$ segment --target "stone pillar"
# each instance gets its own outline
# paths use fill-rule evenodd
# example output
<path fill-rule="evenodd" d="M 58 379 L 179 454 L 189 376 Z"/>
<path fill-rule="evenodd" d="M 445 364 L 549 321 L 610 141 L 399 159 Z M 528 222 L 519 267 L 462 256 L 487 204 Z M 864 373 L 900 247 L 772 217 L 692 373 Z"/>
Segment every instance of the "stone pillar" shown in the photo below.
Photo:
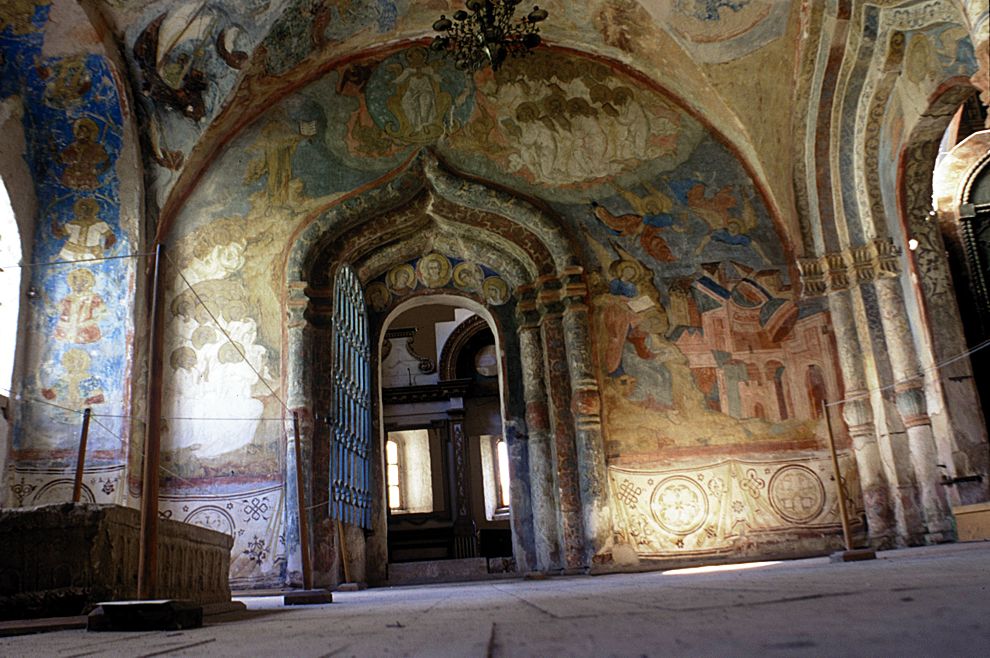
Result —
<path fill-rule="evenodd" d="M 893 545 L 896 532 L 896 524 L 889 500 L 889 485 L 885 477 L 876 435 L 873 412 L 868 395 L 868 386 L 863 365 L 863 355 L 855 327 L 855 322 L 849 293 L 846 289 L 831 293 L 828 297 L 833 328 L 835 332 L 847 401 L 843 404 L 842 413 L 851 437 L 864 500 L 870 543 L 877 548 L 888 548 Z"/>
<path fill-rule="evenodd" d="M 952 538 L 952 525 L 936 462 L 936 449 L 924 389 L 924 382 L 912 336 L 906 322 L 906 311 L 899 279 L 889 276 L 880 276 L 875 283 L 878 304 L 895 385 L 896 406 L 906 429 L 911 464 L 915 475 L 921 505 L 927 530 L 926 540 L 932 542 L 944 541 Z"/>
<path fill-rule="evenodd" d="M 553 439 L 552 443 L 559 500 L 559 525 L 561 529 L 564 567 L 565 571 L 576 571 L 586 568 L 584 533 L 582 521 L 579 474 L 575 444 L 575 428 L 573 415 L 571 411 L 571 392 L 570 375 L 566 359 L 567 353 L 562 319 L 564 307 L 560 301 L 559 281 L 544 277 L 538 298 L 541 314 L 540 326 L 544 349 L 544 369 L 549 401 L 550 423 Z"/>
<path fill-rule="evenodd" d="M 518 328 L 528 435 L 529 459 L 528 471 L 529 475 L 537 569 L 542 571 L 557 570 L 563 568 L 560 543 L 557 496 L 553 465 L 554 459 L 550 436 L 549 411 L 544 378 L 544 360 L 538 314 L 533 296 L 530 292 L 525 295 L 517 308 Z"/>
<path fill-rule="evenodd" d="M 610 551 L 613 529 L 601 424 L 601 398 L 593 366 L 589 336 L 588 289 L 581 268 L 576 267 L 565 270 L 563 294 L 564 305 L 563 326 L 571 384 L 572 412 L 575 424 L 576 454 L 580 480 L 580 495 L 582 505 L 586 564 L 592 564 L 596 557 Z"/>

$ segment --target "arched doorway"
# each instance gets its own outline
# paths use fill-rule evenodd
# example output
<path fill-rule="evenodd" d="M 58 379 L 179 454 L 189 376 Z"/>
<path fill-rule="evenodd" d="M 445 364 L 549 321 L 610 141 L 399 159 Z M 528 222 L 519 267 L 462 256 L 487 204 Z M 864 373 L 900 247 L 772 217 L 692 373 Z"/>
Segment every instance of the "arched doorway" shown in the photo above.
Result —
<path fill-rule="evenodd" d="M 498 332 L 491 315 L 481 306 L 443 296 L 418 296 L 397 307 L 380 325 L 379 376 L 387 509 L 389 583 L 421 579 L 434 565 L 409 564 L 441 560 L 459 560 L 454 571 L 480 575 L 514 568 L 511 529 L 511 474 L 504 418 L 504 376 Z"/>

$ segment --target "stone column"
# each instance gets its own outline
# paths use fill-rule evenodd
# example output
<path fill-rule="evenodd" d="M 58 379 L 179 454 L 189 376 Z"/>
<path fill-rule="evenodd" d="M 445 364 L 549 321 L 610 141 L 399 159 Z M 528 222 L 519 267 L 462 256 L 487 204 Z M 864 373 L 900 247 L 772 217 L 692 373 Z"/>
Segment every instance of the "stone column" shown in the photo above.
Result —
<path fill-rule="evenodd" d="M 864 500 L 870 543 L 877 548 L 888 548 L 893 545 L 896 532 L 896 524 L 889 500 L 889 485 L 885 477 L 877 440 L 872 409 L 868 394 L 868 386 L 863 365 L 863 355 L 855 327 L 855 322 L 849 293 L 846 289 L 831 293 L 828 297 L 833 328 L 835 333 L 847 401 L 843 404 L 842 413 L 851 437 Z"/>
<path fill-rule="evenodd" d="M 580 495 L 582 505 L 586 564 L 592 564 L 596 556 L 610 550 L 613 530 L 601 422 L 601 398 L 593 366 L 589 336 L 588 290 L 581 267 L 576 267 L 565 270 L 563 294 L 564 305 L 563 326 L 571 384 L 572 410 L 575 426 L 576 454 L 580 480 Z"/>
<path fill-rule="evenodd" d="M 573 415 L 571 411 L 571 392 L 570 375 L 566 359 L 567 353 L 562 319 L 564 307 L 560 301 L 559 282 L 552 278 L 543 277 L 538 298 L 541 315 L 540 326 L 544 349 L 544 369 L 549 401 L 550 423 L 553 439 L 552 443 L 559 500 L 559 515 L 562 538 L 564 570 L 575 572 L 586 568 L 584 533 L 582 521 L 579 474 L 575 444 L 575 428 Z"/>
<path fill-rule="evenodd" d="M 906 321 L 906 311 L 899 279 L 891 276 L 880 276 L 875 283 L 878 304 L 895 385 L 895 396 L 897 409 L 906 429 L 908 439 L 910 460 L 915 476 L 927 531 L 926 541 L 935 542 L 951 539 L 952 525 L 936 462 L 936 449 L 924 389 L 924 382 L 912 336 Z"/>
<path fill-rule="evenodd" d="M 543 571 L 558 570 L 563 567 L 561 556 L 557 496 L 553 465 L 554 459 L 550 436 L 549 411 L 544 378 L 544 360 L 538 315 L 532 291 L 524 295 L 517 308 L 518 330 L 528 433 L 529 461 L 529 475 L 537 569 Z"/>

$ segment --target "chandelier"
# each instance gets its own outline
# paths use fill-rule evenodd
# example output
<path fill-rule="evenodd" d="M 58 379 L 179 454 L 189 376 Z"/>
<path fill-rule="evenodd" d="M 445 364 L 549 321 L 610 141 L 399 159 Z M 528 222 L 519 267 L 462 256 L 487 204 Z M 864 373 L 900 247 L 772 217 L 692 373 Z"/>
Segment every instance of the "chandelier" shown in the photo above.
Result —
<path fill-rule="evenodd" d="M 477 71 L 489 65 L 497 71 L 508 56 L 523 56 L 541 42 L 538 24 L 547 18 L 548 13 L 537 6 L 526 16 L 513 21 L 514 11 L 521 0 L 467 0 L 465 4 L 467 10 L 458 10 L 453 15 L 452 20 L 443 15 L 433 24 L 433 29 L 440 33 L 432 42 L 432 49 L 453 58 L 457 68 L 467 71 Z"/>

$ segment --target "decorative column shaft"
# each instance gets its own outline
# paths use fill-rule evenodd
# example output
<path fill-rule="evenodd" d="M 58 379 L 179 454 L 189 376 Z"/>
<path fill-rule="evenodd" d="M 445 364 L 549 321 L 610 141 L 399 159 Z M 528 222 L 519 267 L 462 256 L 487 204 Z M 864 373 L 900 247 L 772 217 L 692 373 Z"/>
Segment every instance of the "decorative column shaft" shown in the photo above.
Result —
<path fill-rule="evenodd" d="M 529 455 L 529 475 L 537 566 L 538 570 L 556 570 L 562 568 L 558 514 L 557 494 L 553 468 L 554 460 L 550 436 L 549 410 L 544 379 L 544 360 L 539 323 L 535 302 L 530 294 L 520 302 L 517 311 L 528 439 Z"/>
<path fill-rule="evenodd" d="M 879 308 L 895 384 L 896 405 L 907 432 L 911 465 L 914 471 L 929 541 L 941 541 L 951 538 L 952 528 L 948 508 L 936 464 L 936 448 L 931 426 L 918 358 L 910 331 L 906 323 L 906 311 L 899 280 L 892 277 L 879 277 L 875 284 Z"/>
<path fill-rule="evenodd" d="M 887 548 L 892 546 L 896 528 L 889 498 L 889 485 L 885 477 L 877 440 L 873 414 L 867 392 L 868 386 L 863 365 L 863 355 L 855 328 L 850 293 L 846 290 L 832 292 L 828 297 L 833 326 L 838 347 L 840 366 L 844 380 L 847 400 L 842 407 L 843 416 L 850 434 L 862 489 L 870 541 L 876 548 Z"/>
<path fill-rule="evenodd" d="M 586 564 L 592 564 L 595 556 L 610 549 L 613 528 L 601 425 L 601 398 L 593 367 L 589 337 L 588 289 L 581 268 L 574 267 L 565 271 L 563 295 L 564 301 L 563 324 L 571 384 L 572 412 L 575 424 L 576 454 L 580 480 L 580 494 L 582 503 Z"/>
<path fill-rule="evenodd" d="M 565 570 L 578 570 L 588 566 L 585 560 L 584 532 L 582 524 L 579 472 L 575 444 L 575 428 L 573 415 L 571 411 L 571 393 L 570 378 L 566 359 L 567 353 L 562 319 L 563 307 L 559 300 L 559 283 L 549 279 L 539 294 L 541 317 L 540 324 L 544 347 L 545 380 L 547 384 L 556 471 Z"/>

